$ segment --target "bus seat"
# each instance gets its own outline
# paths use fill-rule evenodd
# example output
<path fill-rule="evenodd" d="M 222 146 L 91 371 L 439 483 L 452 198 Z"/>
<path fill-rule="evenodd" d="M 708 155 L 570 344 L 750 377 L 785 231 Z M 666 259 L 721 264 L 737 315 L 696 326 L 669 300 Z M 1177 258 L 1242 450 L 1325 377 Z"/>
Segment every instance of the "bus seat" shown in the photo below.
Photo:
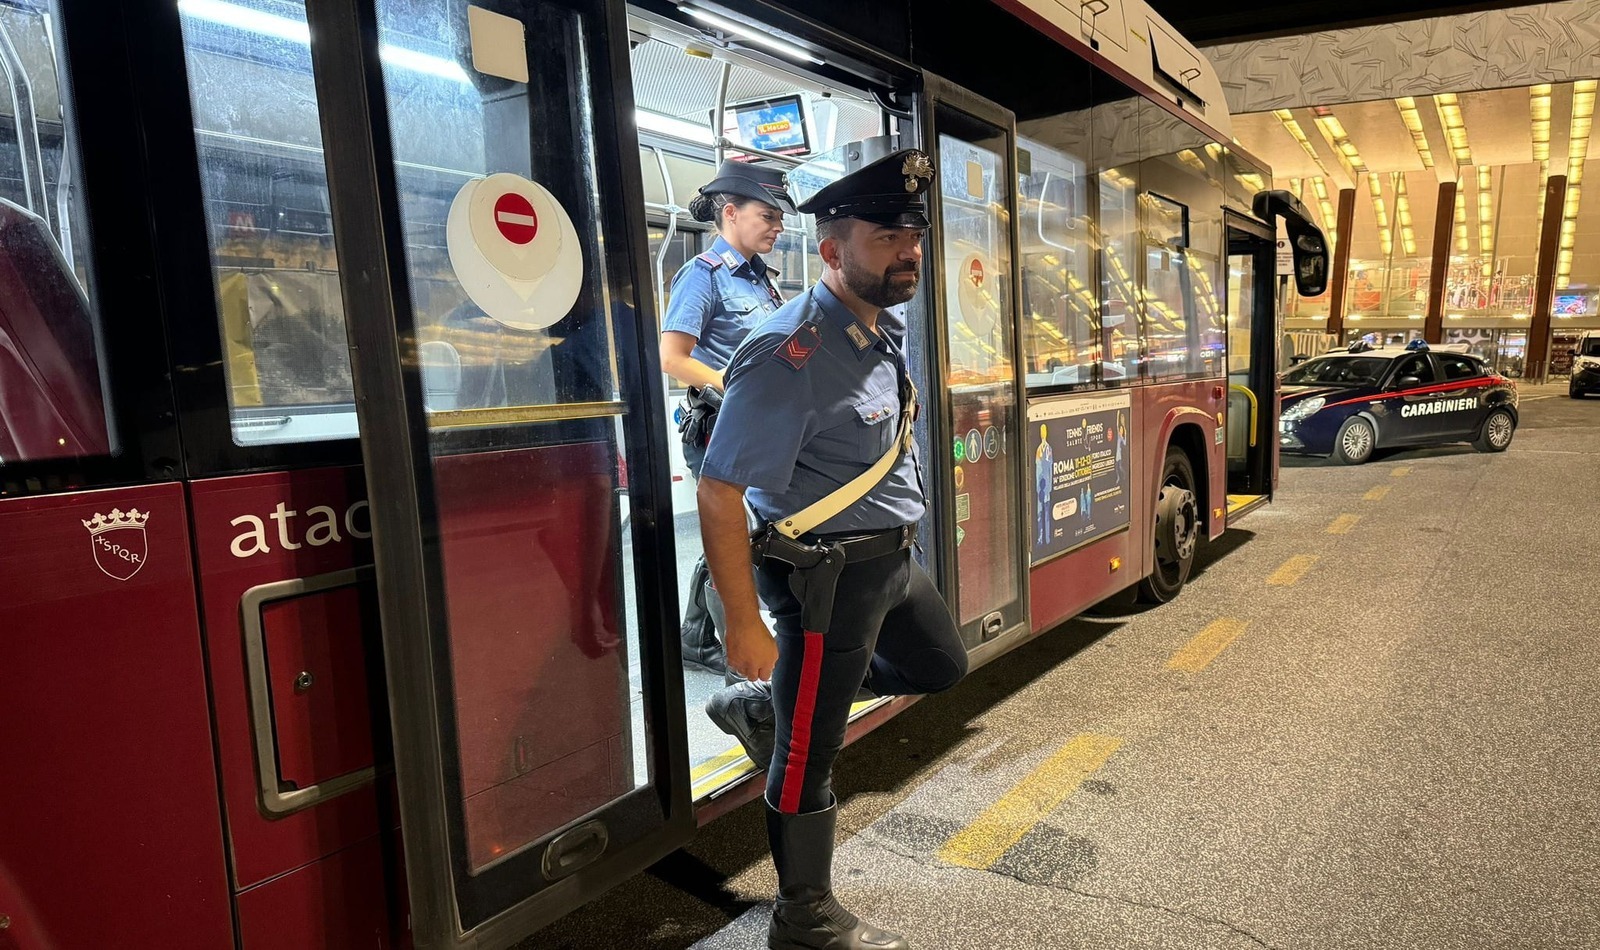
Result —
<path fill-rule="evenodd" d="M 9 201 L 0 198 L 0 461 L 26 461 L 110 454 L 111 449 L 94 327 L 88 302 L 43 219 Z"/>

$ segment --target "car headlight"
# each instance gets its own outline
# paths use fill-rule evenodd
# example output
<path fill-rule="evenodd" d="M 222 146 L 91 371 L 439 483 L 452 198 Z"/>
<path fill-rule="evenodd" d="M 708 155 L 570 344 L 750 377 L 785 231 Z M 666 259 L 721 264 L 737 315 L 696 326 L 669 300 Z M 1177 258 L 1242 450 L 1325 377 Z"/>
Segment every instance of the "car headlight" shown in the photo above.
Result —
<path fill-rule="evenodd" d="M 1282 412 L 1281 418 L 1286 421 L 1300 421 L 1319 411 L 1326 403 L 1326 399 L 1322 397 L 1312 397 L 1299 402 Z"/>

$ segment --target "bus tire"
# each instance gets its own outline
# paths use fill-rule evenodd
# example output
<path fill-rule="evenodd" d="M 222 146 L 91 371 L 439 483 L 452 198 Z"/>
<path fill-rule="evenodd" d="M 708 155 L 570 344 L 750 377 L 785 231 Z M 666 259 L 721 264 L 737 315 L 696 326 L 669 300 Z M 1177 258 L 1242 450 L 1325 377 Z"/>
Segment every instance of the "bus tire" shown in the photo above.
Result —
<path fill-rule="evenodd" d="M 1190 575 L 1200 535 L 1200 518 L 1193 467 L 1186 453 L 1176 446 L 1169 446 L 1164 460 L 1160 484 L 1156 498 L 1153 537 L 1153 570 L 1140 583 L 1140 597 L 1147 603 L 1166 603 L 1177 597 Z"/>

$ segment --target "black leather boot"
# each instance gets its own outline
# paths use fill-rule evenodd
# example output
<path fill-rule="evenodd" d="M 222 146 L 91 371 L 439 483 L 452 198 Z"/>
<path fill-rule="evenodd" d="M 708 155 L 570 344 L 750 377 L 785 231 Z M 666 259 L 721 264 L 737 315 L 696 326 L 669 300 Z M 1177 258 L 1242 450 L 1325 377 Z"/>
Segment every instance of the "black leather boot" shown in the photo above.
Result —
<path fill-rule="evenodd" d="M 765 769 L 771 767 L 775 746 L 775 721 L 770 684 L 764 681 L 740 681 L 713 694 L 707 700 L 705 711 L 713 723 L 740 742 L 750 759 L 758 768 Z"/>
<path fill-rule="evenodd" d="M 717 618 L 706 601 L 716 596 L 710 585 L 710 576 L 703 557 L 695 563 L 689 586 L 691 597 L 681 626 L 682 658 L 685 666 L 724 676 L 727 672 L 724 648 L 717 635 Z M 716 608 L 720 612 L 720 601 Z"/>
<path fill-rule="evenodd" d="M 768 834 L 779 879 L 779 892 L 769 931 L 769 950 L 909 950 L 909 944 L 902 936 L 864 924 L 840 904 L 830 888 L 837 805 L 815 813 L 787 815 L 767 805 Z"/>

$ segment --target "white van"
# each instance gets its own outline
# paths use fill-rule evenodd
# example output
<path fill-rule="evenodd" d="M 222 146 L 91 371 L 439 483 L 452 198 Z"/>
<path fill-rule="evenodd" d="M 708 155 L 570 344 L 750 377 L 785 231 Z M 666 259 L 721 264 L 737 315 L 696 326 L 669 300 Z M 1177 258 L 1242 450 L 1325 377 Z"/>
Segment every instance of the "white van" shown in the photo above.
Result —
<path fill-rule="evenodd" d="M 1579 399 L 1590 393 L 1600 393 L 1600 330 L 1589 330 L 1584 332 L 1575 345 L 1569 385 L 1569 397 Z"/>

